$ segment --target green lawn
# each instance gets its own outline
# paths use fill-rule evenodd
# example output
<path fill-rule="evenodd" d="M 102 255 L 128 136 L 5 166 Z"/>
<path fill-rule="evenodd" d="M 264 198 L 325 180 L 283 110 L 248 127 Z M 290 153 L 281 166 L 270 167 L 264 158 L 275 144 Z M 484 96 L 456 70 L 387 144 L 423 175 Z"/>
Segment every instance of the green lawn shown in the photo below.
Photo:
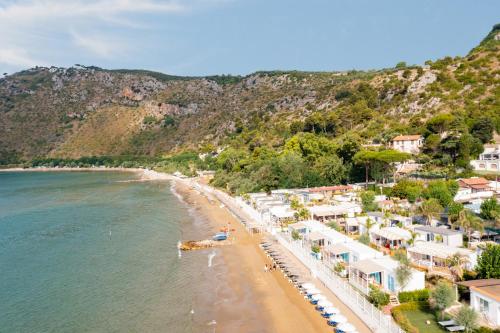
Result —
<path fill-rule="evenodd" d="M 439 326 L 433 313 L 420 310 L 413 310 L 409 311 L 404 311 L 405 316 L 406 316 L 413 326 L 415 326 L 422 333 L 441 333 L 446 331 Z M 425 322 L 428 320 L 431 321 L 429 325 Z"/>

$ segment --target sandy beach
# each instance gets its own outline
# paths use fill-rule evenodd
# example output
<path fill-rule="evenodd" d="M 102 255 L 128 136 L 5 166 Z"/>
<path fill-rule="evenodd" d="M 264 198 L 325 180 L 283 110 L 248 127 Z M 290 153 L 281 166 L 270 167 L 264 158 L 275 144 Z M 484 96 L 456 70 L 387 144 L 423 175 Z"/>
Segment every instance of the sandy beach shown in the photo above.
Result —
<path fill-rule="evenodd" d="M 174 182 L 175 190 L 194 211 L 208 221 L 215 232 L 228 225 L 232 230 L 233 245 L 218 248 L 226 269 L 226 274 L 223 278 L 227 281 L 227 288 L 222 288 L 218 294 L 218 301 L 214 304 L 217 324 L 216 332 L 332 332 L 333 328 L 327 325 L 327 322 L 283 275 L 281 271 L 265 272 L 263 267 L 271 262 L 259 245 L 264 235 L 248 233 L 244 227 L 221 202 L 211 196 L 210 199 L 205 195 L 192 187 L 189 179 L 182 179 L 166 174 L 146 169 L 114 168 L 34 168 L 32 169 L 10 169 L 1 171 L 45 172 L 56 171 L 121 171 L 138 173 L 139 181 L 158 180 L 169 180 Z M 318 281 L 317 285 L 328 298 L 357 329 L 361 333 L 371 332 L 369 328 L 346 306 L 331 292 L 325 288 L 324 289 Z M 302 264 L 297 261 L 297 266 Z"/>

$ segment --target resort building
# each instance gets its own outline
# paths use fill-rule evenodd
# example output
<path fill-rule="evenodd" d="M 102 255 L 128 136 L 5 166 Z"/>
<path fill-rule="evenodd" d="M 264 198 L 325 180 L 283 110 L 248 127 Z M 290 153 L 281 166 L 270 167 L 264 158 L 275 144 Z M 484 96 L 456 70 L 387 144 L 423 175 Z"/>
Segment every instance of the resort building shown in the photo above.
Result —
<path fill-rule="evenodd" d="M 310 242 L 313 245 L 317 245 L 321 247 L 329 246 L 333 244 L 342 243 L 352 242 L 353 240 L 345 235 L 331 228 L 327 228 L 322 230 L 312 232 L 306 236 L 306 240 Z"/>
<path fill-rule="evenodd" d="M 350 242 L 342 243 L 338 243 L 327 246 L 323 249 L 323 258 L 327 261 L 331 263 L 341 262 L 349 265 L 349 264 L 357 262 L 361 260 L 379 258 L 383 257 L 383 253 L 380 252 L 366 245 L 356 241 L 352 241 Z"/>
<path fill-rule="evenodd" d="M 329 186 L 310 188 L 306 190 L 307 192 L 312 193 L 318 193 L 324 196 L 324 198 L 331 198 L 336 194 L 345 193 L 353 190 L 353 187 L 350 185 L 337 185 L 335 186 Z"/>
<path fill-rule="evenodd" d="M 278 225 L 288 222 L 294 218 L 295 213 L 296 212 L 289 207 L 291 206 L 285 205 L 278 205 L 280 206 L 276 206 L 269 208 L 269 212 L 270 220 L 273 224 Z"/>
<path fill-rule="evenodd" d="M 289 224 L 288 227 L 289 232 L 296 231 L 300 234 L 302 235 L 306 235 L 311 233 L 314 232 L 328 229 L 328 227 L 321 223 L 317 221 L 312 220 L 308 220 L 306 221 L 302 221 L 297 223 Z"/>
<path fill-rule="evenodd" d="M 389 249 L 397 249 L 405 245 L 407 241 L 411 239 L 411 233 L 407 230 L 397 227 L 384 227 L 377 230 L 370 230 L 370 235 L 371 241 L 381 247 Z"/>
<path fill-rule="evenodd" d="M 463 258 L 463 268 L 469 270 L 473 270 L 477 263 L 477 253 L 471 250 L 449 246 L 439 243 L 424 242 L 420 241 L 413 246 L 407 249 L 407 253 L 410 260 L 416 265 L 427 268 L 431 270 L 438 268 L 445 272 L 447 267 L 447 259 L 456 254 Z"/>
<path fill-rule="evenodd" d="M 421 240 L 426 242 L 430 242 L 441 243 L 447 246 L 454 247 L 463 247 L 463 232 L 459 231 L 441 227 L 423 226 L 418 226 L 413 229 L 418 235 L 416 240 Z"/>
<path fill-rule="evenodd" d="M 392 143 L 392 148 L 399 151 L 412 154 L 419 154 L 420 150 L 423 145 L 424 138 L 420 135 L 400 135 L 393 138 Z"/>
<path fill-rule="evenodd" d="M 495 328 L 500 326 L 500 279 L 484 279 L 480 280 L 474 280 L 462 282 L 458 284 L 469 287 L 470 293 L 470 306 L 479 313 L 480 313 L 481 317 L 490 327 Z"/>
<path fill-rule="evenodd" d="M 471 177 L 473 178 L 460 179 L 458 180 L 459 188 L 454 198 L 454 201 L 463 203 L 468 202 L 475 200 L 480 200 L 492 197 L 495 194 L 490 186 L 490 182 L 486 179 L 481 177 Z"/>
<path fill-rule="evenodd" d="M 362 212 L 362 208 L 358 204 L 351 202 L 345 202 L 335 205 L 326 205 L 312 206 L 308 208 L 313 219 L 318 221 L 325 222 L 332 220 L 337 220 L 346 217 L 352 217 Z"/>
<path fill-rule="evenodd" d="M 408 282 L 405 286 L 398 285 L 396 277 L 396 271 L 399 266 L 399 262 L 388 256 L 386 256 L 379 258 L 361 260 L 351 264 L 349 267 L 349 282 L 366 294 L 368 294 L 370 290 L 370 285 L 374 285 L 387 292 L 394 294 L 401 291 L 409 291 L 423 289 L 425 288 L 425 273 L 414 269 Z"/>
<path fill-rule="evenodd" d="M 500 144 L 495 144 L 493 145 L 484 145 L 484 151 L 479 156 L 479 160 L 472 160 L 470 163 L 474 170 L 481 171 L 491 172 L 496 173 L 500 172 Z"/>

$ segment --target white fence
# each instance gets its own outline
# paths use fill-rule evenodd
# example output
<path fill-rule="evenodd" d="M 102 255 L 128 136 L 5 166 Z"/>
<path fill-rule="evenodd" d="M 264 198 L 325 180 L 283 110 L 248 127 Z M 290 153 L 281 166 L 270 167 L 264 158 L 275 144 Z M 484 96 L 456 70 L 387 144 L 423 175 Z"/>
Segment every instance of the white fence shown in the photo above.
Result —
<path fill-rule="evenodd" d="M 391 316 L 384 314 L 370 303 L 368 301 L 364 295 L 351 286 L 348 282 L 337 275 L 323 263 L 313 258 L 308 251 L 301 246 L 300 242 L 292 240 L 288 235 L 282 234 L 274 235 L 278 242 L 291 252 L 329 289 L 363 321 L 373 332 L 380 333 L 405 333 L 393 320 Z M 227 207 L 235 217 L 241 220 L 246 220 L 240 213 L 243 205 L 227 194 L 207 186 L 194 183 L 195 187 L 206 194 L 213 195 L 227 206 Z M 260 224 L 263 221 L 257 216 L 251 212 L 243 209 L 244 213 L 251 219 Z"/>
<path fill-rule="evenodd" d="M 364 322 L 375 332 L 380 333 L 405 333 L 393 320 L 391 316 L 383 314 L 381 311 L 368 302 L 365 296 L 351 286 L 347 281 L 336 275 L 333 271 L 320 261 L 314 258 L 302 247 L 298 241 L 293 241 L 288 237 L 281 234 L 274 235 L 279 243 L 285 247 L 297 257 L 313 274 L 345 304 Z"/>

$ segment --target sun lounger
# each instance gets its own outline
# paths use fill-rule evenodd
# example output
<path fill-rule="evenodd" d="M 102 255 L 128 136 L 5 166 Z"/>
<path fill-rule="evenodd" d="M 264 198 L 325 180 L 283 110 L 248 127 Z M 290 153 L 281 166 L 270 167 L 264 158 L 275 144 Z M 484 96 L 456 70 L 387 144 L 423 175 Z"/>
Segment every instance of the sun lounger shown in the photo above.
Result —
<path fill-rule="evenodd" d="M 465 329 L 465 327 L 463 326 L 447 326 L 446 329 L 451 332 L 455 332 L 464 331 Z"/>
<path fill-rule="evenodd" d="M 438 324 L 443 327 L 450 326 L 455 326 L 458 324 L 454 321 L 456 320 L 448 320 L 446 321 L 439 321 Z"/>

